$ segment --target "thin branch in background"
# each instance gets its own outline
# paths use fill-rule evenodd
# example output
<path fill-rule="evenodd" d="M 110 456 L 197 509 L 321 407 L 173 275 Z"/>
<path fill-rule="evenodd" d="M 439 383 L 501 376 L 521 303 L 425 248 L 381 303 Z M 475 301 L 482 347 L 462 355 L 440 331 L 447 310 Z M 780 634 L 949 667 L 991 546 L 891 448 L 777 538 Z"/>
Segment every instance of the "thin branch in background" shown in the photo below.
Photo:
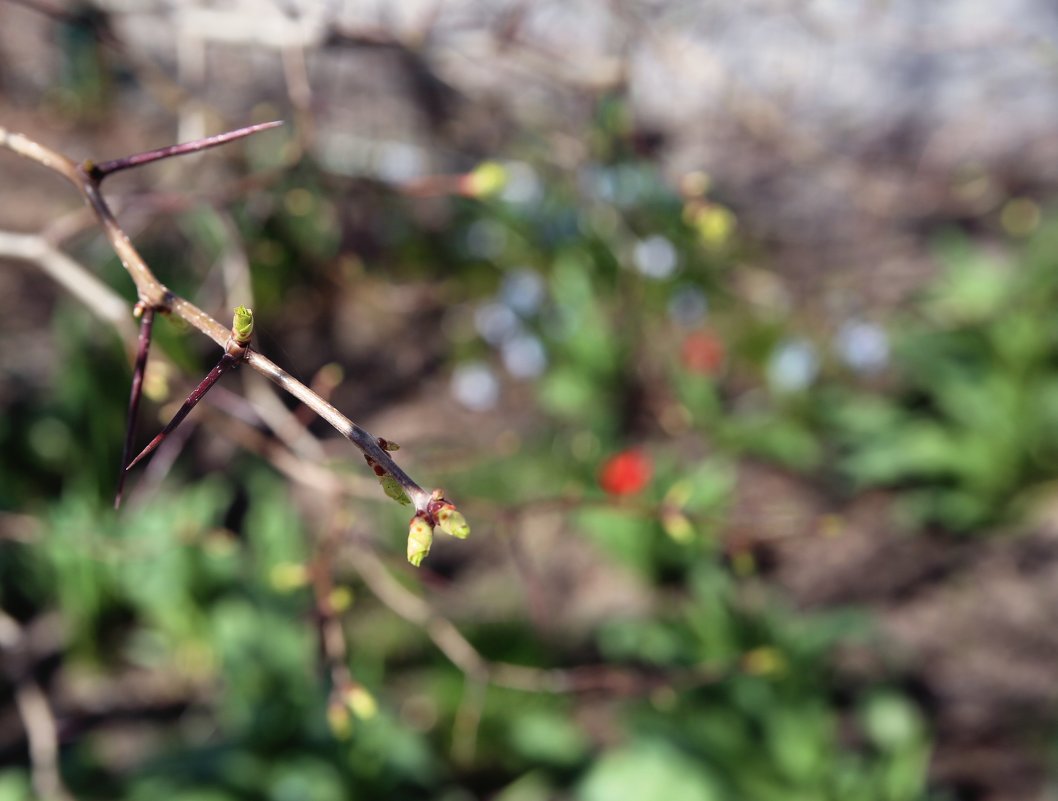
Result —
<path fill-rule="evenodd" d="M 451 753 L 453 761 L 460 765 L 471 766 L 474 760 L 480 724 L 484 709 L 489 683 L 482 678 L 467 675 L 464 680 L 463 693 L 453 721 Z"/>
<path fill-rule="evenodd" d="M 152 496 L 169 474 L 176 460 L 198 427 L 195 418 L 190 418 L 170 434 L 166 440 L 156 449 L 137 484 L 136 489 L 141 498 Z"/>
<path fill-rule="evenodd" d="M 0 256 L 27 262 L 35 265 L 116 330 L 130 352 L 135 352 L 137 333 L 131 318 L 127 301 L 80 264 L 39 235 L 0 231 Z"/>
<path fill-rule="evenodd" d="M 307 422 L 296 416 L 296 410 L 289 410 L 279 396 L 274 386 L 259 375 L 251 373 L 241 377 L 246 398 L 252 405 L 257 415 L 285 445 L 300 457 L 316 462 L 323 462 L 326 458 L 326 452 L 319 440 L 307 427 L 312 418 L 311 411 Z M 320 394 L 325 399 L 329 399 L 326 395 Z"/>
<path fill-rule="evenodd" d="M 342 529 L 339 496 L 329 496 L 330 522 L 316 539 L 313 558 L 309 570 L 320 633 L 320 643 L 323 660 L 330 677 L 331 689 L 328 705 L 328 716 L 336 734 L 347 734 L 350 722 L 349 714 L 365 719 L 374 716 L 378 708 L 373 697 L 354 676 L 349 665 L 349 650 L 340 615 L 339 595 L 333 583 L 332 572 L 333 553 Z"/>
<path fill-rule="evenodd" d="M 40 231 L 39 236 L 52 245 L 56 247 L 75 236 L 95 228 L 97 221 L 91 209 L 83 206 L 59 216 L 48 222 L 46 226 Z"/>
<path fill-rule="evenodd" d="M 304 152 L 311 152 L 315 136 L 315 123 L 312 107 L 313 94 L 309 77 L 305 50 L 302 45 L 298 44 L 283 48 L 280 52 L 284 78 L 288 96 L 296 115 L 295 131 L 300 148 Z"/>
<path fill-rule="evenodd" d="M 560 668 L 542 668 L 488 660 L 469 642 L 456 625 L 395 578 L 372 549 L 366 546 L 346 550 L 343 555 L 374 596 L 392 611 L 425 632 L 443 654 L 472 681 L 524 692 L 559 694 L 584 693 L 602 693 L 616 695 L 643 695 L 660 688 L 687 689 L 717 682 L 742 669 L 740 662 L 722 665 L 702 664 L 684 669 L 650 673 L 635 669 L 602 664 Z"/>
<path fill-rule="evenodd" d="M 424 630 L 440 651 L 457 667 L 466 674 L 482 678 L 487 677 L 489 673 L 488 663 L 474 647 L 451 622 L 442 616 L 429 604 L 394 578 L 379 557 L 368 546 L 349 550 L 346 555 L 352 567 L 372 592 L 382 603 L 407 621 Z"/>
<path fill-rule="evenodd" d="M 309 384 L 310 388 L 322 398 L 329 401 L 334 391 L 344 379 L 344 371 L 338 363 L 330 363 L 321 367 L 312 377 Z M 293 412 L 300 423 L 304 426 L 309 425 L 314 417 L 311 409 L 303 405 L 296 408 Z"/>
<path fill-rule="evenodd" d="M 226 419 L 223 426 L 217 426 L 219 432 L 247 452 L 258 455 L 290 480 L 324 495 L 338 494 L 345 498 L 364 500 L 381 501 L 376 482 L 365 477 L 337 471 L 331 467 L 309 459 L 293 451 L 282 441 L 258 430 L 257 425 L 265 422 L 256 414 L 253 421 L 247 420 L 247 411 L 254 411 L 242 397 L 221 387 L 211 392 L 210 401 L 215 409 L 225 415 Z"/>
<path fill-rule="evenodd" d="M 306 428 L 313 418 L 303 421 L 281 401 L 275 386 L 260 376 L 251 373 L 243 377 L 243 386 L 246 396 L 253 405 L 257 413 L 280 439 L 299 455 L 317 461 L 322 461 L 326 455 L 317 438 Z M 245 250 L 240 243 L 237 225 L 228 212 L 217 209 L 215 215 L 218 223 L 224 232 L 224 243 L 219 261 L 221 275 L 226 295 L 226 306 L 233 307 L 240 304 L 253 308 L 254 304 L 253 289 L 249 260 Z"/>
<path fill-rule="evenodd" d="M 72 801 L 73 797 L 66 788 L 59 771 L 58 756 L 58 736 L 56 722 L 47 698 L 35 680 L 26 678 L 15 686 L 15 702 L 29 742 L 32 782 L 36 793 L 42 801 Z"/>
<path fill-rule="evenodd" d="M 535 569 L 520 537 L 520 532 L 513 519 L 506 516 L 501 533 L 509 548 L 511 558 L 526 594 L 530 621 L 538 636 L 545 636 L 551 629 L 551 622 L 554 618 L 548 599 L 548 592 Z"/>
<path fill-rule="evenodd" d="M 72 801 L 73 797 L 65 786 L 59 768 L 59 753 L 58 730 L 53 712 L 46 696 L 37 682 L 29 673 L 25 675 L 10 675 L 14 688 L 14 700 L 28 740 L 32 783 L 36 796 L 43 801 Z M 25 639 L 23 627 L 12 617 L 0 609 L 0 651 L 9 655 L 23 648 Z"/>

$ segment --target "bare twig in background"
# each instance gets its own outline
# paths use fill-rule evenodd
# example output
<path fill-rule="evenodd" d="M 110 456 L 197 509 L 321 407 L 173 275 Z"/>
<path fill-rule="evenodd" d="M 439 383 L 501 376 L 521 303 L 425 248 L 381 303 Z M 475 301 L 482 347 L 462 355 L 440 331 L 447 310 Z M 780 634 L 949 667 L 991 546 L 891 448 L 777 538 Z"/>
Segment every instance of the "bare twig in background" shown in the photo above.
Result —
<path fill-rule="evenodd" d="M 599 692 L 627 695 L 646 693 L 661 687 L 688 687 L 717 682 L 738 667 L 703 665 L 680 671 L 668 671 L 656 675 L 604 664 L 579 666 L 571 668 L 540 668 L 487 660 L 451 621 L 397 580 L 374 551 L 364 546 L 342 553 L 376 598 L 401 617 L 424 631 L 444 655 L 467 676 L 467 680 L 520 691 L 564 694 Z"/>
<path fill-rule="evenodd" d="M 342 736 L 347 733 L 351 715 L 365 719 L 373 717 L 377 710 L 376 700 L 353 674 L 349 664 L 350 658 L 348 645 L 341 618 L 341 612 L 351 596 L 334 586 L 332 558 L 345 524 L 338 495 L 329 495 L 324 501 L 329 506 L 328 513 L 329 519 L 315 539 L 314 552 L 308 571 L 313 591 L 320 634 L 320 647 L 322 658 L 330 678 L 331 690 L 328 705 L 328 717 L 336 734 Z"/>
<path fill-rule="evenodd" d="M 458 764 L 467 765 L 472 764 L 476 751 L 477 738 L 488 689 L 488 681 L 468 674 L 464 679 L 463 693 L 453 723 L 451 752 L 453 758 Z"/>
<path fill-rule="evenodd" d="M 137 331 L 126 301 L 77 262 L 39 235 L 0 231 L 0 256 L 27 262 L 34 264 L 117 330 L 130 354 L 136 351 Z"/>
<path fill-rule="evenodd" d="M 308 413 L 307 419 L 298 416 L 283 404 L 275 387 L 259 376 L 251 373 L 243 378 L 244 390 L 255 411 L 280 439 L 300 456 L 316 461 L 322 461 L 325 457 L 324 449 L 315 436 L 310 433 L 307 427 L 312 419 L 312 411 L 301 405 Z M 226 306 L 231 307 L 241 304 L 251 308 L 255 307 L 248 256 L 240 243 L 236 224 L 229 214 L 217 208 L 215 213 L 217 221 L 223 230 L 225 243 L 219 259 L 220 271 L 226 294 Z M 318 392 L 327 401 L 330 397 Z"/>
<path fill-rule="evenodd" d="M 44 801 L 67 801 L 73 797 L 65 787 L 58 766 L 58 739 L 56 723 L 47 699 L 37 682 L 32 679 L 26 679 L 15 686 L 15 701 L 28 738 L 32 773 L 32 782 L 37 795 Z"/>
<path fill-rule="evenodd" d="M 18 675 L 9 666 L 9 657 L 23 646 L 24 632 L 19 623 L 0 609 L 0 651 L 5 655 L 5 665 L 14 685 L 15 702 L 28 740 L 33 788 L 38 798 L 44 801 L 72 801 L 73 797 L 66 788 L 59 771 L 58 756 L 59 749 L 57 725 L 47 698 L 37 681 L 30 674 Z"/>

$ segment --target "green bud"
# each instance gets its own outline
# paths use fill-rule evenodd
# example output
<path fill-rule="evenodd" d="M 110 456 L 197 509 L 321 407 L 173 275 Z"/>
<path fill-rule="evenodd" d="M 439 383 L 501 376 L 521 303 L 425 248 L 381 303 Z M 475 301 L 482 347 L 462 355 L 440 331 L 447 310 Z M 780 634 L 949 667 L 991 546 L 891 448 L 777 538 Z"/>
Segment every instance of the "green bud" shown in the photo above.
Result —
<path fill-rule="evenodd" d="M 375 717 L 378 711 L 378 705 L 373 695 L 360 685 L 355 685 L 347 690 L 345 694 L 345 701 L 347 706 L 354 716 L 362 720 L 369 720 Z"/>
<path fill-rule="evenodd" d="M 445 504 L 436 512 L 436 519 L 441 530 L 450 535 L 460 539 L 465 539 L 469 536 L 470 530 L 469 526 L 464 516 L 451 504 Z"/>
<path fill-rule="evenodd" d="M 717 204 L 707 204 L 693 214 L 692 224 L 697 230 L 699 236 L 705 246 L 718 247 L 725 245 L 733 234 L 737 225 L 737 219 L 733 213 L 725 207 Z"/>
<path fill-rule="evenodd" d="M 308 584 L 311 578 L 309 570 L 306 565 L 292 562 L 280 562 L 272 567 L 269 573 L 270 583 L 275 590 L 282 593 L 290 593 Z"/>
<path fill-rule="evenodd" d="M 693 539 L 695 534 L 695 530 L 689 519 L 680 511 L 669 510 L 662 513 L 661 518 L 661 522 L 665 532 L 671 539 L 678 543 L 683 544 L 690 543 Z"/>
<path fill-rule="evenodd" d="M 507 171 L 501 164 L 490 161 L 486 161 L 477 166 L 472 172 L 464 177 L 464 191 L 468 196 L 480 198 L 493 195 L 502 190 L 507 181 Z"/>
<path fill-rule="evenodd" d="M 350 737 L 352 730 L 352 722 L 349 709 L 341 698 L 332 698 L 327 708 L 327 718 L 329 726 L 334 736 L 338 739 L 344 740 Z"/>
<path fill-rule="evenodd" d="M 386 473 L 379 477 L 379 481 L 386 495 L 392 499 L 403 505 L 407 505 L 411 504 L 411 499 L 403 488 L 392 475 Z"/>
<path fill-rule="evenodd" d="M 254 322 L 253 317 L 253 312 L 250 308 L 240 305 L 234 309 L 234 314 L 232 326 L 232 333 L 237 343 L 244 345 L 249 342 L 253 329 Z"/>
<path fill-rule="evenodd" d="M 424 517 L 417 515 L 412 518 L 410 525 L 407 548 L 407 559 L 414 566 L 419 567 L 431 548 L 433 537 L 433 528 Z"/>

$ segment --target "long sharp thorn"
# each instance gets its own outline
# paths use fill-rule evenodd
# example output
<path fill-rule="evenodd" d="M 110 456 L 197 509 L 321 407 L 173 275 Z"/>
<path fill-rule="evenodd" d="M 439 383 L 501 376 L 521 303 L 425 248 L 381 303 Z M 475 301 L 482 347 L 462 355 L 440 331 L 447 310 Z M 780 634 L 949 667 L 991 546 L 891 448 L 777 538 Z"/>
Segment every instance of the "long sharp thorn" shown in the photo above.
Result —
<path fill-rule="evenodd" d="M 121 504 L 126 473 L 126 466 L 130 457 L 134 438 L 145 369 L 149 352 L 154 313 L 154 309 L 147 305 L 142 312 L 137 348 L 137 354 L 134 366 L 127 417 L 127 427 L 113 508 L 118 509 Z"/>
<path fill-rule="evenodd" d="M 217 364 L 202 381 L 189 395 L 181 407 L 170 421 L 157 436 L 147 445 L 125 469 L 127 474 L 133 467 L 152 453 L 162 442 L 183 420 L 187 415 L 222 375 L 238 365 L 238 360 L 226 353 Z"/>
<path fill-rule="evenodd" d="M 119 171 L 144 165 L 158 160 L 192 153 L 214 147 L 266 130 L 282 125 L 283 121 L 272 121 L 249 126 L 198 140 L 165 147 L 99 163 L 85 163 L 85 169 L 98 182 L 108 175 Z"/>

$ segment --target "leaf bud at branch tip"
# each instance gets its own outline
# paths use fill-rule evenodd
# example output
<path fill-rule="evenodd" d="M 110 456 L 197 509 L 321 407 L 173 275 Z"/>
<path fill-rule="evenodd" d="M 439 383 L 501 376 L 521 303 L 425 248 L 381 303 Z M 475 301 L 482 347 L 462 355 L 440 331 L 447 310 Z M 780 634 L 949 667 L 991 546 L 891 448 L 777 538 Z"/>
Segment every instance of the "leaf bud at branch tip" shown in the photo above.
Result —
<path fill-rule="evenodd" d="M 469 536 L 470 528 L 465 518 L 450 501 L 445 498 L 443 490 L 435 489 L 431 495 L 431 499 L 428 503 L 425 512 L 427 519 L 434 521 L 441 530 L 450 535 L 460 539 L 465 539 Z"/>
<path fill-rule="evenodd" d="M 245 306 L 241 305 L 234 309 L 234 314 L 232 326 L 232 336 L 239 345 L 246 345 L 249 341 L 251 337 L 254 325 L 253 310 Z"/>
<path fill-rule="evenodd" d="M 433 527 L 424 516 L 416 514 L 411 520 L 408 539 L 407 554 L 408 561 L 415 567 L 419 567 L 431 548 L 433 537 Z"/>

